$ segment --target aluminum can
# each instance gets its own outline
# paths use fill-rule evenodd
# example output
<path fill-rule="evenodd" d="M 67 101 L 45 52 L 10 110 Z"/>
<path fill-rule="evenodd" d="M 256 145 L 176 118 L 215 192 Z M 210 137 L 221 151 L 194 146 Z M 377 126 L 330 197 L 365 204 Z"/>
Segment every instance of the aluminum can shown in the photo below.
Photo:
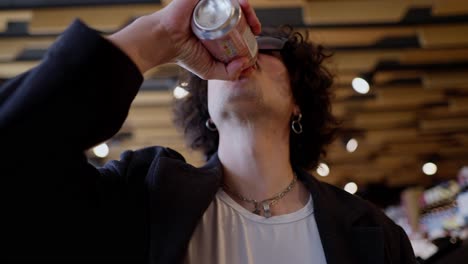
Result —
<path fill-rule="evenodd" d="M 248 24 L 237 0 L 201 0 L 194 9 L 193 13 L 191 26 L 194 33 L 213 56 L 220 61 L 227 63 L 239 57 L 246 57 L 250 59 L 248 64 L 253 65 L 257 59 L 258 49 L 257 41 Z"/>

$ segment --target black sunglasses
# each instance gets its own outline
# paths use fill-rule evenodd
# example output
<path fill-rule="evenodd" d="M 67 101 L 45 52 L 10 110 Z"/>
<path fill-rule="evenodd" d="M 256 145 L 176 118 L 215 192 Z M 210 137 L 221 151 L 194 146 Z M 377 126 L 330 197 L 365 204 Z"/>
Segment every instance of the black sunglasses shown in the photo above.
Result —
<path fill-rule="evenodd" d="M 256 38 L 258 46 L 259 51 L 281 51 L 284 47 L 286 43 L 289 40 L 286 38 L 280 38 L 265 36 L 257 36 Z"/>

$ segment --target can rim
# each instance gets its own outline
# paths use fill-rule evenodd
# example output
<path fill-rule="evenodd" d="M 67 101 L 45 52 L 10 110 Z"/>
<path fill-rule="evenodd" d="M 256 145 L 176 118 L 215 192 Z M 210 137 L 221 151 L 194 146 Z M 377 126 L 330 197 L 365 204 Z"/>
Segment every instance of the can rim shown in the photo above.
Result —
<path fill-rule="evenodd" d="M 193 19 L 195 23 L 200 29 L 207 30 L 213 30 L 218 29 L 223 27 L 228 23 L 229 19 L 233 16 L 234 10 L 234 6 L 233 6 L 231 1 L 229 0 L 220 0 L 226 3 L 231 3 L 230 7 L 231 7 L 230 13 L 224 22 L 220 25 L 213 26 L 209 27 L 203 26 L 198 23 L 198 21 L 195 16 Z M 196 6 L 194 10 L 193 14 L 196 14 L 201 7 L 204 2 L 208 1 L 209 0 L 201 0 Z"/>
<path fill-rule="evenodd" d="M 215 28 L 209 28 L 201 26 L 197 21 L 195 17 L 192 18 L 192 30 L 198 37 L 202 39 L 206 39 L 210 40 L 219 38 L 225 35 L 233 28 L 238 24 L 241 19 L 242 13 L 240 10 L 240 7 L 236 0 L 224 0 L 231 3 L 231 12 L 228 19 L 221 25 Z M 197 5 L 194 10 L 193 14 L 195 14 L 199 7 L 201 3 L 208 0 L 201 0 Z M 237 19 L 230 19 L 234 17 Z"/>

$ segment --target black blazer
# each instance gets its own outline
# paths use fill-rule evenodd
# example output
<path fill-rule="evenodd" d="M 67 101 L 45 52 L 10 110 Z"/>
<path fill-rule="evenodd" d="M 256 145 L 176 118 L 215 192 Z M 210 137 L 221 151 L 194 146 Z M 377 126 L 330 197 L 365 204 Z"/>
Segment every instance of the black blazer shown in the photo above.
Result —
<path fill-rule="evenodd" d="M 196 168 L 186 163 L 181 155 L 168 148 L 154 147 L 124 152 L 119 161 L 111 161 L 100 169 L 88 164 L 84 151 L 114 135 L 120 128 L 143 79 L 133 62 L 116 47 L 79 21 L 75 21 L 51 48 L 39 66 L 3 84 L 0 90 L 0 203 L 3 222 L 0 226 L 0 239 L 3 245 L 0 254 L 0 261 L 20 261 L 56 260 L 62 262 L 72 260 L 81 262 L 181 263 L 185 255 L 188 243 L 199 220 L 213 199 L 222 179 L 222 168 L 216 154 L 203 168 Z M 306 172 L 296 168 L 299 177 L 312 194 L 315 208 L 315 217 L 328 264 L 351 263 L 416 263 L 412 249 L 403 230 L 371 204 L 330 185 L 320 182 Z"/>

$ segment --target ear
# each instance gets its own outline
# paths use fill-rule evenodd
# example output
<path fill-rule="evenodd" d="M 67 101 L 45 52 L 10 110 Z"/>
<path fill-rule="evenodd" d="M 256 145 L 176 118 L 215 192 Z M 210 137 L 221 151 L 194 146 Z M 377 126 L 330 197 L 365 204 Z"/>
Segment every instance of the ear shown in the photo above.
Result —
<path fill-rule="evenodd" d="M 294 105 L 293 114 L 295 116 L 299 116 L 297 115 L 301 114 L 301 111 L 298 105 Z"/>

